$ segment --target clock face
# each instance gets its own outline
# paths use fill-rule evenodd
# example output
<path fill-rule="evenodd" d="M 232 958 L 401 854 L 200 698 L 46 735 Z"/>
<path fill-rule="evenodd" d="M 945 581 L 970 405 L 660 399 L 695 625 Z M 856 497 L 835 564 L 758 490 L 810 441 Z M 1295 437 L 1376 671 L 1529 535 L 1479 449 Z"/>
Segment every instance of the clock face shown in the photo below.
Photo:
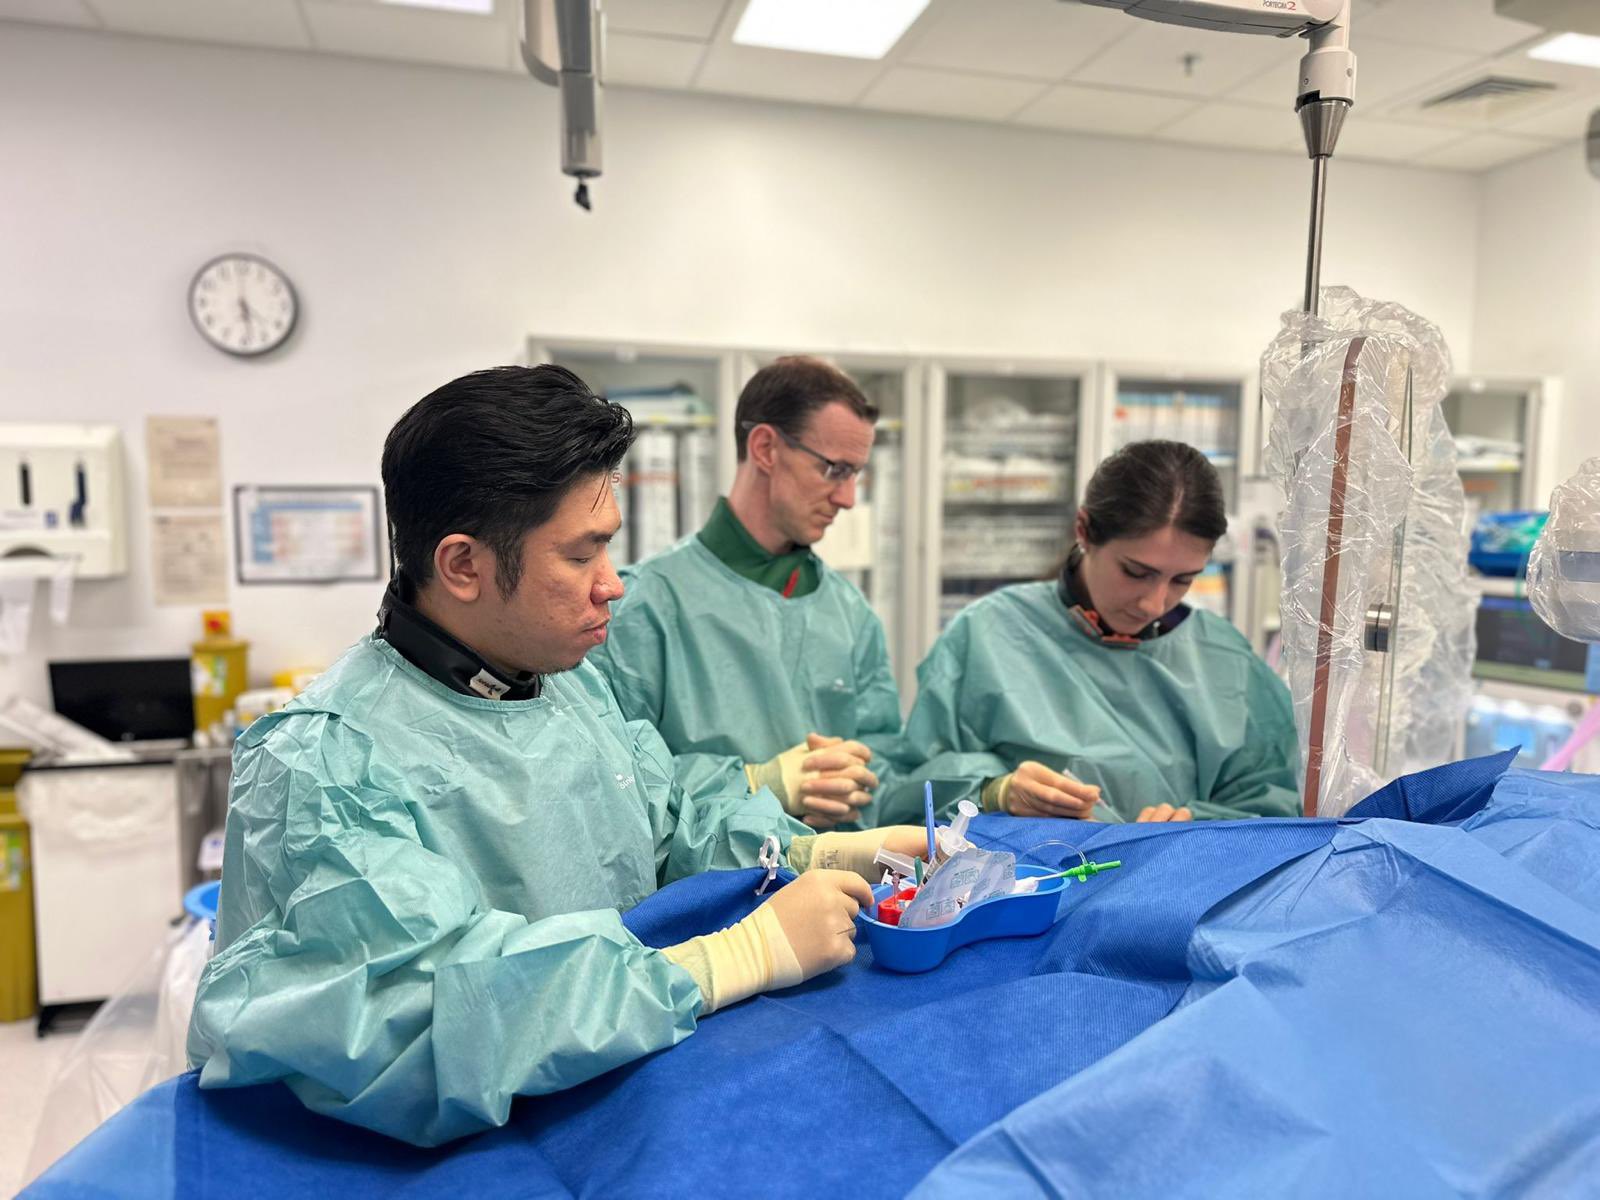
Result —
<path fill-rule="evenodd" d="M 216 347 L 234 355 L 253 356 L 264 354 L 282 344 L 294 329 L 298 311 L 298 299 L 288 279 L 277 267 L 263 259 L 249 254 L 230 254 L 216 258 L 202 267 L 192 282 L 189 293 L 189 311 L 196 328 Z"/>

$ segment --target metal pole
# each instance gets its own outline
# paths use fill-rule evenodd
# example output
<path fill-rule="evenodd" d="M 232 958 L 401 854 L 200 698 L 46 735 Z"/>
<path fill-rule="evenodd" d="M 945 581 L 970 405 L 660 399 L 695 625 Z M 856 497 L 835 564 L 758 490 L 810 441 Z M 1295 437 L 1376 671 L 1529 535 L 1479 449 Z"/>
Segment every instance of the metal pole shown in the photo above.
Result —
<path fill-rule="evenodd" d="M 1303 308 L 1308 314 L 1317 315 L 1319 311 L 1321 266 L 1328 157 L 1317 156 L 1312 158 L 1313 166 L 1313 185 L 1306 272 L 1306 281 Z"/>

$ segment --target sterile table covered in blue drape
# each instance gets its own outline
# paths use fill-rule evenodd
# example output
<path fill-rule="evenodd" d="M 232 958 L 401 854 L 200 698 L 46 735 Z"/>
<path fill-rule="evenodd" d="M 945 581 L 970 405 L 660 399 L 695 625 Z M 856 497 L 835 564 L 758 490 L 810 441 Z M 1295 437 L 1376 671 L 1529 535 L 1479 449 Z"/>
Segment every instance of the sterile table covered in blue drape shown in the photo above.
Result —
<path fill-rule="evenodd" d="M 107 1123 L 36 1183 L 27 1196 L 228 1197 L 313 1192 L 346 1200 L 428 1194 L 547 1196 L 918 1196 L 1575 1195 L 1600 1189 L 1600 779 L 1511 771 L 1503 757 L 1454 765 L 1390 785 L 1345 820 L 1106 826 L 985 817 L 973 824 L 975 839 L 1045 862 L 1077 863 L 1058 838 L 1125 867 L 1067 889 L 1061 921 L 1041 938 L 987 942 L 959 951 L 930 974 L 899 977 L 872 966 L 869 952 L 838 974 L 716 1014 L 681 1045 L 560 1095 L 518 1101 L 507 1128 L 426 1152 L 305 1112 L 283 1087 L 200 1092 L 191 1074 L 159 1086 Z M 677 883 L 639 906 L 626 921 L 645 941 L 665 946 L 747 914 L 759 872 L 732 872 Z"/>

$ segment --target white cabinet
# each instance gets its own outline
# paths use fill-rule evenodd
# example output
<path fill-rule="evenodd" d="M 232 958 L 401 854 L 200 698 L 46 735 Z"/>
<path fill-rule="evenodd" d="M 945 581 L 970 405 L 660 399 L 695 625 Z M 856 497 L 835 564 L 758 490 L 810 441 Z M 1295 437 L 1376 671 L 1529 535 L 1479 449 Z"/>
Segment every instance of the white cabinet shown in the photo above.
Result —
<path fill-rule="evenodd" d="M 169 762 L 35 768 L 25 771 L 18 785 L 20 807 L 31 825 L 40 1002 L 45 1006 L 103 999 L 116 991 L 168 934 L 173 919 L 181 915 L 185 875 L 181 864 L 177 768 Z"/>
<path fill-rule="evenodd" d="M 952 616 L 973 599 L 1006 584 L 1045 577 L 1059 564 L 1070 544 L 1073 515 L 1086 482 L 1101 458 L 1128 441 L 1160 436 L 1188 442 L 1204 450 L 1222 474 L 1230 512 L 1237 512 L 1243 482 L 1259 463 L 1258 391 L 1253 368 L 1174 367 L 1139 364 L 875 354 L 789 346 L 773 350 L 636 344 L 535 337 L 529 341 L 530 362 L 552 361 L 571 368 L 597 391 L 630 406 L 642 433 L 625 466 L 624 529 L 613 557 L 620 564 L 638 559 L 700 528 L 717 495 L 726 493 L 736 469 L 733 423 L 739 389 L 756 371 L 782 353 L 815 353 L 847 371 L 881 412 L 871 465 L 861 481 L 856 508 L 838 519 L 817 552 L 860 586 L 883 622 L 904 704 L 914 697 L 916 666 Z M 1239 620 L 1249 580 L 1234 573 L 1224 549 L 1214 570 L 1194 589 L 1194 601 Z"/>
<path fill-rule="evenodd" d="M 987 360 L 942 360 L 931 364 L 924 469 L 926 476 L 924 507 L 929 552 L 923 564 L 923 606 L 919 658 L 958 611 L 975 599 L 1008 584 L 1043 578 L 1061 562 L 1071 540 L 1071 518 L 1082 483 L 1093 469 L 1099 421 L 1095 403 L 1096 373 L 1092 365 L 1068 362 L 1006 362 Z"/>
<path fill-rule="evenodd" d="M 619 495 L 623 524 L 611 546 L 611 558 L 617 567 L 645 558 L 700 528 L 735 472 L 730 418 L 735 397 L 735 353 L 725 350 L 645 344 L 622 344 L 534 337 L 528 346 L 531 363 L 552 362 L 574 371 L 597 393 L 628 407 L 640 434 L 621 468 Z"/>
<path fill-rule="evenodd" d="M 1544 508 L 1556 480 L 1550 477 L 1552 414 L 1558 391 L 1557 381 L 1525 378 L 1467 377 L 1456 379 L 1441 406 L 1457 445 L 1458 468 L 1467 497 L 1469 526 L 1483 513 Z"/>

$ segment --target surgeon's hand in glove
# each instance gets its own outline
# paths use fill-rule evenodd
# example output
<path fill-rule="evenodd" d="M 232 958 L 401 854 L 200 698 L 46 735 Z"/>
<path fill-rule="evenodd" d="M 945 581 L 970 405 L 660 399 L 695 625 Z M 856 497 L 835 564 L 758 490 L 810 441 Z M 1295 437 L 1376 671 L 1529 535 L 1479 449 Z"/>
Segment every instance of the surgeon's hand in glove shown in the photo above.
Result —
<path fill-rule="evenodd" d="M 1087 820 L 1101 797 L 1100 788 L 1082 782 L 1069 775 L 1057 772 L 1036 761 L 1023 762 L 1013 773 L 990 781 L 982 790 L 983 810 L 1027 817 L 1049 817 Z"/>
<path fill-rule="evenodd" d="M 844 870 L 854 872 L 870 883 L 879 882 L 885 870 L 873 861 L 881 847 L 905 856 L 927 859 L 927 831 L 923 826 L 893 826 L 874 829 L 849 832 L 828 832 L 813 836 L 800 836 L 792 839 L 787 851 L 788 864 L 797 872 Z"/>
<path fill-rule="evenodd" d="M 871 791 L 879 784 L 876 776 L 868 767 L 872 754 L 867 747 L 858 742 L 811 733 L 803 744 L 792 747 L 764 763 L 745 766 L 752 792 L 765 785 L 773 791 L 786 811 L 815 828 L 826 829 L 851 820 L 871 801 Z"/>
<path fill-rule="evenodd" d="M 793 986 L 851 961 L 855 953 L 855 916 L 874 899 L 868 885 L 855 874 L 839 870 L 813 870 L 778 890 L 748 917 L 729 928 L 664 949 L 663 954 L 691 974 L 703 998 L 701 1017 L 758 993 Z"/>
<path fill-rule="evenodd" d="M 1164 803 L 1156 806 L 1147 806 L 1142 809 L 1136 819 L 1136 823 L 1163 822 L 1182 822 L 1193 821 L 1192 812 L 1187 806 L 1174 808 L 1171 804 Z"/>

